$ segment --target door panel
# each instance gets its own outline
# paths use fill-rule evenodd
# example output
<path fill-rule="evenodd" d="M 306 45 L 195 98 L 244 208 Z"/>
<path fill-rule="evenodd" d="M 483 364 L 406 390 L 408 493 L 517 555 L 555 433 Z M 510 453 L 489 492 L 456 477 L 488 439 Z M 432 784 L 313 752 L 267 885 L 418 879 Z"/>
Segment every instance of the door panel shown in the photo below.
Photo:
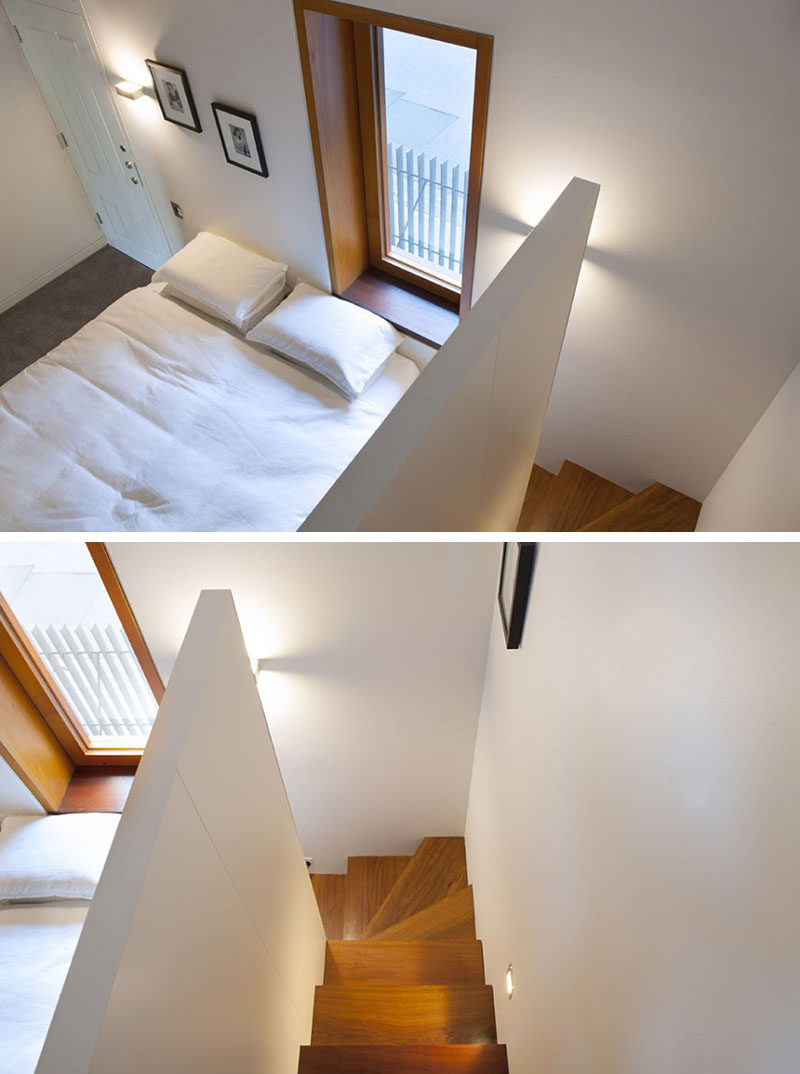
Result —
<path fill-rule="evenodd" d="M 32 0 L 3 0 L 21 34 L 23 51 L 54 121 L 67 140 L 67 151 L 110 244 L 151 267 L 156 267 L 168 259 L 172 252 L 140 175 L 108 81 L 93 48 L 88 29 L 82 15 Z"/>

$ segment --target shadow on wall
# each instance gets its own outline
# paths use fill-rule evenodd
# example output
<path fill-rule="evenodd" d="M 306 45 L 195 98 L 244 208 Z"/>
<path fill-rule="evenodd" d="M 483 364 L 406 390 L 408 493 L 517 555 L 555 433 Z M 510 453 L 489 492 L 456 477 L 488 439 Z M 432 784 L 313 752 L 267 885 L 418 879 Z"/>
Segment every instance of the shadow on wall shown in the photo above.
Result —
<path fill-rule="evenodd" d="M 480 220 L 481 226 L 491 228 L 523 237 L 527 237 L 532 229 L 531 223 L 518 219 L 501 208 L 490 205 L 482 204 L 480 211 Z"/>

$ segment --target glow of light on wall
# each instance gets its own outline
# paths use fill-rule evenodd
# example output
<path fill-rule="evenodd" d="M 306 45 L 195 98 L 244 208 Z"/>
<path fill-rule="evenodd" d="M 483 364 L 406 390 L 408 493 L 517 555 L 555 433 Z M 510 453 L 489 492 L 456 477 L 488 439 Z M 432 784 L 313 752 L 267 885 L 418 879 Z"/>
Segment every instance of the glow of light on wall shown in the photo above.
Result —
<path fill-rule="evenodd" d="M 293 677 L 290 673 L 271 669 L 269 665 L 269 660 L 262 658 L 255 662 L 257 687 L 267 720 L 278 719 L 283 717 L 289 712 L 295 693 Z"/>

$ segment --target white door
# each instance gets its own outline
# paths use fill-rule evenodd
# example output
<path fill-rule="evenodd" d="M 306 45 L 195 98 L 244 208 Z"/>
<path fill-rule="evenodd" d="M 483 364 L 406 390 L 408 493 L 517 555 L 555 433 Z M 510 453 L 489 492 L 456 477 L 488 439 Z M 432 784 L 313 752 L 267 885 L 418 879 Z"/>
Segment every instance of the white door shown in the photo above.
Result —
<path fill-rule="evenodd" d="M 82 12 L 63 10 L 35 0 L 2 0 L 18 33 L 24 53 L 79 178 L 109 244 L 150 267 L 157 268 L 172 255 L 166 236 L 145 187 L 114 99 L 114 95 L 93 46 L 90 33 Z"/>

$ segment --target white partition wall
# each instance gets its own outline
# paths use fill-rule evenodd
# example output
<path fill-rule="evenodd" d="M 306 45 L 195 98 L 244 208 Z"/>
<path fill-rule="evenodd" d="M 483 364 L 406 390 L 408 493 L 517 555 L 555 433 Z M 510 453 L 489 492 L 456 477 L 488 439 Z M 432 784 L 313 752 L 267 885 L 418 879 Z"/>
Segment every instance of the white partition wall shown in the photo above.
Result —
<path fill-rule="evenodd" d="M 302 529 L 324 531 L 381 530 L 512 530 L 516 527 L 541 430 L 599 190 L 598 185 L 574 178 L 382 425 L 309 516 Z"/>
<path fill-rule="evenodd" d="M 296 1074 L 300 1044 L 309 1042 L 314 988 L 322 979 L 325 937 L 230 592 L 202 593 L 176 664 L 87 920 L 36 1072 L 41 1074 Z"/>

